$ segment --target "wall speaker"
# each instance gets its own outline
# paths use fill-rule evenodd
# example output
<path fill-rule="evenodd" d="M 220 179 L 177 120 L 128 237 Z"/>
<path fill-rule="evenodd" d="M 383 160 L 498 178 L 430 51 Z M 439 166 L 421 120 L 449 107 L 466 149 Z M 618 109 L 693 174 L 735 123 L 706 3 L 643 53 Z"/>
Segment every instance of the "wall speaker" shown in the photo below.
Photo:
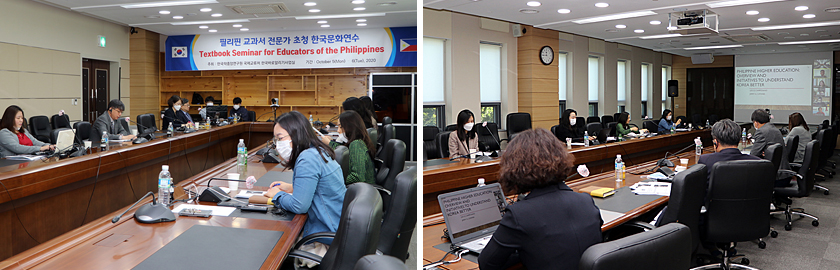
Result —
<path fill-rule="evenodd" d="M 676 80 L 668 80 L 668 97 L 678 97 L 678 81 Z"/>
<path fill-rule="evenodd" d="M 511 24 L 511 31 L 514 37 L 520 37 L 524 34 L 522 26 L 519 24 Z"/>

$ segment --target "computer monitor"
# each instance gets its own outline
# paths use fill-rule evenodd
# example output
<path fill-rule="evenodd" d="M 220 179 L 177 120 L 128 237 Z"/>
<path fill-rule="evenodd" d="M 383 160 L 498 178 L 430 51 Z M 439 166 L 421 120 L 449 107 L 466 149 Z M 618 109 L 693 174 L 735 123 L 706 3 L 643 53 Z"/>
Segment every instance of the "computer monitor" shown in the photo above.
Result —
<path fill-rule="evenodd" d="M 206 107 L 207 113 L 206 115 L 211 118 L 215 119 L 217 112 L 220 119 L 227 119 L 228 110 L 228 106 L 222 106 L 210 106 Z"/>

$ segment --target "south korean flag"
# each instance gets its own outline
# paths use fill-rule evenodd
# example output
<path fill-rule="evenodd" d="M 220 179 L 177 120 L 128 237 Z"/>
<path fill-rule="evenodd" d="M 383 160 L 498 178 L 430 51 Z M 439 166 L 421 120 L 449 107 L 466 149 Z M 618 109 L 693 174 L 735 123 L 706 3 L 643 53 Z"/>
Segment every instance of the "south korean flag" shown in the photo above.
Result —
<path fill-rule="evenodd" d="M 185 46 L 183 47 L 172 47 L 172 58 L 184 58 L 188 57 L 187 52 L 187 47 Z"/>

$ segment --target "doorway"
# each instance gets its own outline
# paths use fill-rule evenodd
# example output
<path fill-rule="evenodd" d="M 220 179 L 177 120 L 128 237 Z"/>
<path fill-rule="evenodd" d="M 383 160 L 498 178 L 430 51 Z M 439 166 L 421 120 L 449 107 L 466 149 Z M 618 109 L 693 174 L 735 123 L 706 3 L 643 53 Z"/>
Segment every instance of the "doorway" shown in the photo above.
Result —
<path fill-rule="evenodd" d="M 109 94 L 110 90 L 109 83 L 110 63 L 106 61 L 102 61 L 93 59 L 83 59 L 82 66 L 82 80 L 83 120 L 93 123 L 97 117 L 106 111 L 110 99 Z"/>

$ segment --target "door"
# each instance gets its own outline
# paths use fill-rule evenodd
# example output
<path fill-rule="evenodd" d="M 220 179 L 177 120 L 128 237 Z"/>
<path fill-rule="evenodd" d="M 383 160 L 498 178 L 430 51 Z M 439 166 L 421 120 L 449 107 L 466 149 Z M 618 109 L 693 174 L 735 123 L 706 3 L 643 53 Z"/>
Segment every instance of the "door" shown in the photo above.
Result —
<path fill-rule="evenodd" d="M 102 61 L 91 59 L 83 59 L 82 74 L 83 119 L 92 123 L 96 118 L 107 110 L 107 106 L 110 99 L 109 94 L 109 74 L 110 63 L 106 61 Z"/>

